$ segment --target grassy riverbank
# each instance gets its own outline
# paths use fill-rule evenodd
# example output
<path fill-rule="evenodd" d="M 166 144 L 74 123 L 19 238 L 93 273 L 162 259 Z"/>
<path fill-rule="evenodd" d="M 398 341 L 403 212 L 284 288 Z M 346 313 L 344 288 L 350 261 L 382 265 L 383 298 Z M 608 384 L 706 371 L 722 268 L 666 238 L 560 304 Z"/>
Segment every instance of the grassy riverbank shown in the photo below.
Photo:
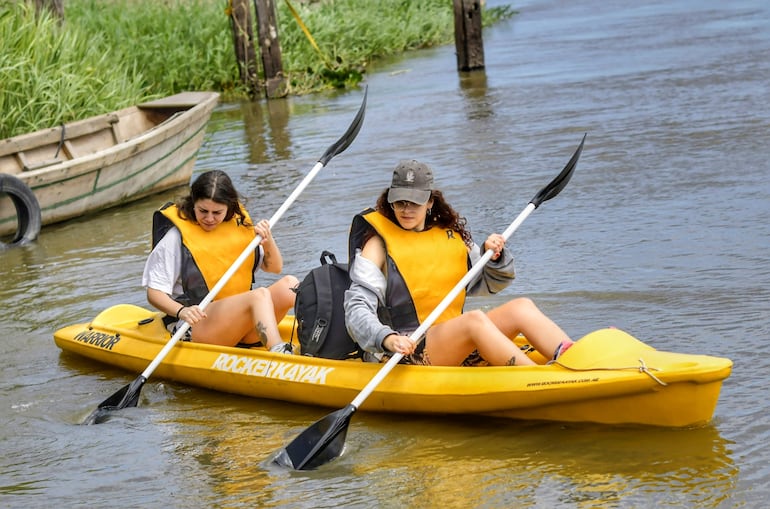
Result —
<path fill-rule="evenodd" d="M 249 95 L 241 86 L 233 49 L 232 34 L 226 0 L 66 0 L 64 26 L 47 16 L 37 17 L 22 2 L 9 2 L 0 7 L 0 82 L 0 109 L 3 113 L 0 139 L 127 106 L 146 98 L 171 94 L 183 90 L 216 90 L 226 99 Z M 352 87 L 362 79 L 368 64 L 378 58 L 419 48 L 453 43 L 452 1 L 440 0 L 291 0 L 291 4 L 317 44 L 315 49 L 284 1 L 276 0 L 283 66 L 291 94 L 303 94 L 334 87 Z M 486 26 L 514 14 L 509 6 L 483 11 Z"/>

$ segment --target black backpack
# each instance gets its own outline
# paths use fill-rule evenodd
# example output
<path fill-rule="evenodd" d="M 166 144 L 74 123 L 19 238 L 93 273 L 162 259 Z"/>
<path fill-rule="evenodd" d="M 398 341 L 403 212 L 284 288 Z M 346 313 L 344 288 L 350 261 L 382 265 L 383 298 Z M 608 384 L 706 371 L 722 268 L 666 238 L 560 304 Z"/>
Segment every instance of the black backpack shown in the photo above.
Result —
<path fill-rule="evenodd" d="M 347 264 L 338 263 L 334 254 L 328 251 L 323 251 L 320 258 L 321 265 L 312 270 L 302 281 L 295 290 L 297 294 L 294 309 L 298 337 L 301 347 L 301 354 L 310 356 L 334 359 L 345 359 L 361 357 L 362 353 L 358 346 L 348 334 L 345 326 L 344 305 L 344 294 L 350 284 Z"/>

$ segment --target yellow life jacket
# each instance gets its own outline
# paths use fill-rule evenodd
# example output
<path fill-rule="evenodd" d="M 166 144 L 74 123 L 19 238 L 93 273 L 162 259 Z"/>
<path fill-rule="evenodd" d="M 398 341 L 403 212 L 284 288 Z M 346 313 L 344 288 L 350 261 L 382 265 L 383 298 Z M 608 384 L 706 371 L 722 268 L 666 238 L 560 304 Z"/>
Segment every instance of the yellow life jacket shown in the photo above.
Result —
<path fill-rule="evenodd" d="M 245 216 L 243 221 L 235 215 L 231 220 L 222 222 L 213 231 L 205 231 L 198 224 L 180 217 L 176 205 L 168 204 L 154 214 L 153 237 L 153 246 L 159 241 L 172 224 L 178 228 L 181 234 L 183 247 L 182 284 L 187 301 L 191 304 L 198 304 L 216 284 L 236 259 L 256 236 L 250 218 L 243 208 Z M 250 290 L 257 259 L 253 251 L 218 293 L 215 300 L 242 293 Z"/>
<path fill-rule="evenodd" d="M 361 218 L 377 232 L 385 243 L 387 255 L 387 287 L 386 296 L 390 325 L 401 332 L 415 330 L 428 316 L 468 271 L 468 254 L 467 247 L 458 233 L 454 231 L 435 227 L 420 232 L 405 230 L 377 211 L 371 210 L 356 217 Z M 434 323 L 439 323 L 462 314 L 465 299 L 464 288 Z M 362 239 L 361 230 L 363 224 L 354 220 L 350 239 Z M 352 251 L 363 246 L 351 246 Z"/>

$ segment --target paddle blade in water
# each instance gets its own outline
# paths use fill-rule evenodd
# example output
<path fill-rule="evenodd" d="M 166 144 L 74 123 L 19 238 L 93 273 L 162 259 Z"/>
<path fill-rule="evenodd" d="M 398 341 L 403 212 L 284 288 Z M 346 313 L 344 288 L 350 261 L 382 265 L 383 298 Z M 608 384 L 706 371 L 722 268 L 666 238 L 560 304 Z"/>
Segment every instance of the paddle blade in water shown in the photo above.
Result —
<path fill-rule="evenodd" d="M 345 440 L 349 423 L 352 416 L 356 409 L 354 405 L 349 405 L 344 408 L 327 415 L 306 429 L 274 457 L 273 462 L 279 465 L 299 470 L 312 470 L 340 456 L 344 448 Z"/>
<path fill-rule="evenodd" d="M 89 415 L 81 424 L 84 425 L 100 424 L 107 421 L 110 415 L 113 410 L 117 410 L 117 407 L 103 407 L 99 406 L 93 411 Z"/>
<path fill-rule="evenodd" d="M 141 389 L 146 381 L 146 377 L 140 376 L 133 381 L 106 399 L 86 418 L 82 424 L 87 425 L 94 424 L 98 424 L 106 421 L 110 412 L 129 407 L 136 407 L 138 402 Z"/>

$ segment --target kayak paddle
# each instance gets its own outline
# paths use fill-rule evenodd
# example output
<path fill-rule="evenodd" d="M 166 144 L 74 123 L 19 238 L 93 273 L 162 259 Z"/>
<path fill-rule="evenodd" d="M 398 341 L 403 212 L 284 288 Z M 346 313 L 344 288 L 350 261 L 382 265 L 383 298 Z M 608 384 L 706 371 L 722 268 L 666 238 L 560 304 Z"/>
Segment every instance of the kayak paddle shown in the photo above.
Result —
<path fill-rule="evenodd" d="M 143 373 L 130 383 L 99 404 L 97 408 L 86 418 L 83 424 L 97 424 L 104 421 L 110 412 L 137 405 L 141 389 L 151 374 L 190 327 L 189 323 L 183 322 L 181 327 L 177 330 Z M 353 142 L 359 132 L 363 122 L 368 91 L 367 87 L 357 114 L 345 133 L 333 144 L 324 153 L 313 168 L 270 219 L 269 224 L 271 229 L 301 193 L 309 184 L 316 175 L 332 158 L 341 153 Z M 261 236 L 257 235 L 243 251 L 199 305 L 200 309 L 205 309 L 238 269 L 261 242 Z"/>
<path fill-rule="evenodd" d="M 317 421 L 298 435 L 294 440 L 276 454 L 272 461 L 279 465 L 299 470 L 309 470 L 314 469 L 340 456 L 343 450 L 348 427 L 352 416 L 371 393 L 403 357 L 401 353 L 395 353 L 351 403 L 341 409 L 331 413 Z M 559 175 L 537 193 L 526 207 L 502 234 L 506 241 L 529 215 L 542 203 L 558 195 L 570 180 L 582 151 L 586 135 L 584 135 L 577 149 Z M 413 342 L 417 342 L 441 314 L 452 302 L 462 289 L 467 286 L 494 254 L 494 250 L 488 249 L 449 293 L 410 337 Z"/>

